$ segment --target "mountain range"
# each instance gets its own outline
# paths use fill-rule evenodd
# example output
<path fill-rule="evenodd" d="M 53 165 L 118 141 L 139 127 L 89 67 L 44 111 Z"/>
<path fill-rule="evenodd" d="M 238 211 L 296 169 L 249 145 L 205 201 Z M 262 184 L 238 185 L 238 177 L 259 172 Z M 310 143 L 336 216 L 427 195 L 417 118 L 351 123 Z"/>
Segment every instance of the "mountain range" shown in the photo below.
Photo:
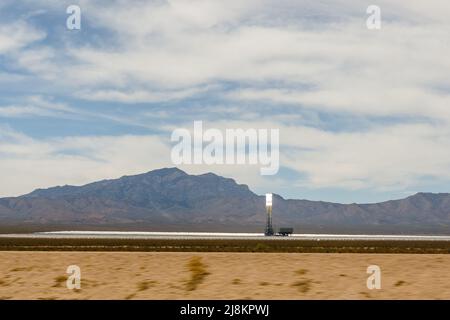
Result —
<path fill-rule="evenodd" d="M 4 228 L 30 228 L 34 230 L 132 230 L 155 231 L 210 231 L 263 232 L 266 218 L 264 197 L 254 193 L 245 185 L 236 183 L 233 179 L 225 178 L 212 173 L 197 175 L 190 175 L 177 168 L 164 168 L 137 175 L 122 177 L 118 179 L 104 180 L 81 186 L 61 186 L 44 189 L 38 189 L 26 195 L 0 199 L 0 226 Z M 273 218 L 275 227 L 294 227 L 295 232 L 342 233 L 439 234 L 450 234 L 450 193 L 418 193 L 403 199 L 371 204 L 342 204 L 319 201 L 285 199 L 278 195 L 274 195 Z"/>

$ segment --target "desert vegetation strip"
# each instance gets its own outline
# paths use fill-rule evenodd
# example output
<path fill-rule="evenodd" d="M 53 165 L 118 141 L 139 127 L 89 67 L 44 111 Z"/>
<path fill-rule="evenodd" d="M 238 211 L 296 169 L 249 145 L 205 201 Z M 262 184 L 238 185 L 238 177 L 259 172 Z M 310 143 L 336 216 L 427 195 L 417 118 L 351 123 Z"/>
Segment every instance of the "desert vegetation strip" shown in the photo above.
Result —
<path fill-rule="evenodd" d="M 257 240 L 179 240 L 155 239 L 41 239 L 19 238 L 0 238 L 0 251 L 114 251 L 159 252 L 287 252 L 310 253 L 434 253 L 439 254 L 450 253 L 450 242 L 442 241 L 346 241 L 324 240 L 320 241 L 310 240 L 275 241 L 267 240 L 263 241 Z"/>

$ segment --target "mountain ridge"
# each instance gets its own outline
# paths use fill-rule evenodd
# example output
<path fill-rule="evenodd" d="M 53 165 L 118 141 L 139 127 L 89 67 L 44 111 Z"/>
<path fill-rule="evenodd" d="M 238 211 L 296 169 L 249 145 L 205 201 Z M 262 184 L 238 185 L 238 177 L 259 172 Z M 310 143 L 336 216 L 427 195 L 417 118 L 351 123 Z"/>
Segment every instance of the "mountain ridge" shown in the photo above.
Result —
<path fill-rule="evenodd" d="M 264 229 L 265 217 L 264 197 L 253 193 L 247 185 L 238 183 L 230 178 L 225 178 L 210 172 L 199 175 L 190 175 L 177 168 L 163 168 L 136 175 L 128 175 L 115 179 L 108 179 L 77 186 L 67 185 L 35 190 L 19 197 L 0 198 L 0 223 L 4 225 L 37 225 L 40 229 L 50 226 L 64 225 L 73 228 L 87 227 L 100 228 L 104 227 L 126 229 L 139 227 L 146 230 L 169 230 L 260 231 Z M 324 232 L 338 230 L 353 233 L 364 231 L 383 233 L 404 233 L 409 232 L 450 234 L 450 193 L 430 193 L 420 192 L 405 198 L 377 203 L 359 204 L 342 204 L 330 202 L 299 199 L 285 199 L 279 195 L 274 195 L 274 225 L 279 226 L 293 226 L 297 232 Z"/>

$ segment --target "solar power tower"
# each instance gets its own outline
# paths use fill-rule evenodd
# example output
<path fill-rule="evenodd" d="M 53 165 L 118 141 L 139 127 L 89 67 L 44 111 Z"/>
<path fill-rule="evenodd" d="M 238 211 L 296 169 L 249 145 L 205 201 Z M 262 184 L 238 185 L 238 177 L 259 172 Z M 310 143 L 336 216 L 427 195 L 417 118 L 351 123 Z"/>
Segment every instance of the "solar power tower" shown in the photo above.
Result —
<path fill-rule="evenodd" d="M 265 231 L 265 235 L 268 236 L 273 236 L 274 234 L 272 223 L 272 194 L 266 194 L 266 206 L 267 218 L 267 222 Z"/>

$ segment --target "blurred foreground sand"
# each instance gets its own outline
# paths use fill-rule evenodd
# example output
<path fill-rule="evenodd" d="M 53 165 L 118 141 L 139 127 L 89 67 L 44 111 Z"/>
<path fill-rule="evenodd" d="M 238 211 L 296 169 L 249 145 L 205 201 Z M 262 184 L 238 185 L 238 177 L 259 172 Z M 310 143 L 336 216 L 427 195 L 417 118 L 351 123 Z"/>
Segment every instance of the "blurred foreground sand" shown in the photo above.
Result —
<path fill-rule="evenodd" d="M 0 299 L 450 299 L 450 255 L 366 254 L 233 253 L 199 253 L 151 252 L 147 253 L 119 252 L 0 252 Z M 65 288 L 66 268 L 70 265 L 78 265 L 81 269 L 81 290 L 75 291 Z M 378 265 L 382 272 L 382 290 L 369 290 L 366 286 L 367 275 L 366 270 L 368 265 Z M 196 265 L 192 263 L 192 257 L 200 257 Z"/>

